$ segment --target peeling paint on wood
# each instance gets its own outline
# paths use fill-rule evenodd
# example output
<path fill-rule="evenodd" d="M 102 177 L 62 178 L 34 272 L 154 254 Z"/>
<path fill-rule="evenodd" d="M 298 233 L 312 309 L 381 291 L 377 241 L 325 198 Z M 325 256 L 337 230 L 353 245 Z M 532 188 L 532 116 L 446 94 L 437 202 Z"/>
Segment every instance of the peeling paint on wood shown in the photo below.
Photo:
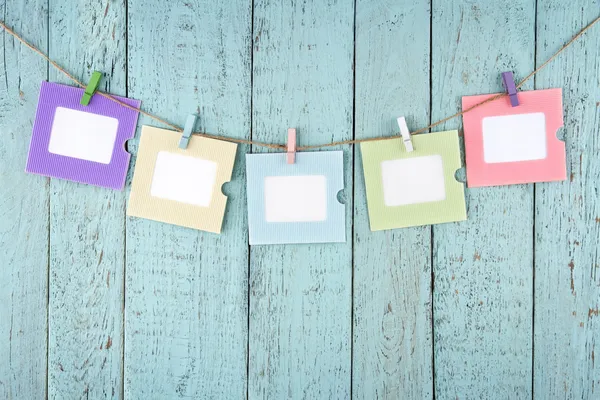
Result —
<path fill-rule="evenodd" d="M 600 50 L 597 45 L 600 32 L 595 28 L 585 45 L 574 46 L 560 56 L 551 67 L 536 77 L 536 86 L 540 88 L 563 87 L 564 115 L 565 122 L 564 137 L 566 144 L 568 172 L 575 171 L 579 180 L 536 185 L 535 276 L 534 392 L 538 398 L 567 398 L 590 399 L 599 397 L 595 389 L 600 382 L 600 369 L 595 364 L 593 352 L 599 348 L 600 324 L 596 316 L 600 296 L 600 280 L 594 272 L 599 261 L 597 249 L 600 238 L 600 226 L 596 223 L 600 201 L 597 190 L 597 182 L 600 175 L 600 151 L 598 145 L 598 109 L 593 99 L 600 98 L 600 86 L 598 85 Z M 569 39 L 573 32 L 582 28 L 598 16 L 600 2 L 596 0 L 575 0 L 567 6 L 559 0 L 538 0 L 538 42 L 537 59 L 538 65 Z M 570 315 L 585 316 L 583 321 Z"/>
<path fill-rule="evenodd" d="M 468 218 L 465 222 L 433 226 L 433 261 L 434 281 L 433 302 L 435 390 L 436 398 L 502 398 L 521 399 L 532 398 L 532 358 L 533 222 L 533 185 L 508 186 L 471 189 L 466 190 Z M 535 0 L 505 0 L 501 6 L 493 2 L 476 2 L 455 0 L 432 2 L 432 121 L 460 111 L 460 96 L 502 92 L 500 72 L 511 69 L 518 76 L 524 76 L 534 68 L 535 32 Z M 462 122 L 458 118 L 434 130 L 456 129 Z M 492 29 L 499 21 L 510 21 L 510 28 Z M 460 31 L 460 43 L 455 41 Z M 453 274 L 461 279 L 452 280 Z M 533 88 L 530 83 L 524 90 Z M 482 300 L 486 307 L 479 305 Z"/>
<path fill-rule="evenodd" d="M 50 399 L 79 398 L 83 392 L 91 398 L 122 398 L 123 374 L 122 358 L 123 313 L 122 309 L 125 244 L 125 193 L 60 180 L 52 179 L 50 185 L 50 251 L 49 312 L 48 391 Z M 67 66 L 79 79 L 86 81 L 94 70 L 105 72 L 102 83 L 104 89 L 118 95 L 126 95 L 126 41 L 110 41 L 115 24 L 122 38 L 125 34 L 125 1 L 112 2 L 110 10 L 104 16 L 104 9 L 97 1 L 85 0 L 74 4 L 49 0 L 50 56 L 61 65 Z M 69 85 L 74 84 L 54 69 L 50 69 L 50 80 Z M 107 285 L 109 274 L 113 284 Z M 100 343 L 106 343 L 101 351 Z"/>
<path fill-rule="evenodd" d="M 600 241 L 598 115 L 600 104 L 598 30 L 597 26 L 535 77 L 536 88 L 563 87 L 566 126 L 558 134 L 567 141 L 568 181 L 467 190 L 468 222 L 374 233 L 369 231 L 359 147 L 344 147 L 348 239 L 346 244 L 247 247 L 244 153 L 263 150 L 240 147 L 232 181 L 224 190 L 230 195 L 222 236 L 124 216 L 127 194 L 22 173 L 40 81 L 47 78 L 47 64 L 0 31 L 0 399 L 125 398 L 433 398 L 593 398 L 597 398 L 600 372 L 594 361 L 600 329 L 600 263 L 596 249 Z M 95 68 L 107 72 L 102 89 L 143 100 L 143 107 L 181 125 L 188 112 L 200 114 L 200 129 L 234 137 L 283 142 L 287 127 L 298 127 L 303 144 L 395 133 L 395 117 L 404 115 L 415 128 L 457 111 L 462 95 L 502 91 L 499 73 L 509 69 L 524 77 L 597 15 L 599 0 L 575 0 L 567 7 L 558 0 L 509 0 L 500 7 L 491 2 L 382 0 L 294 1 L 284 4 L 261 0 L 148 2 L 140 0 L 86 0 L 68 5 L 54 0 L 0 0 L 2 19 L 84 81 Z M 49 80 L 72 84 L 51 68 Z M 459 119 L 434 130 L 461 128 Z M 130 151 L 136 153 L 139 137 L 127 143 Z M 140 125 L 156 123 L 140 117 Z"/>
<path fill-rule="evenodd" d="M 355 146 L 354 187 L 354 280 L 353 395 L 355 399 L 398 398 L 431 398 L 433 390 L 431 299 L 431 227 L 420 227 L 389 231 L 371 232 L 369 227 L 360 146 Z M 356 4 L 356 43 L 355 138 L 391 135 L 397 131 L 396 117 L 406 116 L 409 124 L 415 128 L 427 125 L 429 121 L 429 33 L 430 13 L 428 1 L 412 1 L 358 0 Z"/>
<path fill-rule="evenodd" d="M 351 329 L 352 241 L 351 237 L 352 183 L 352 151 L 344 146 L 345 192 L 347 196 L 347 243 L 306 245 L 256 246 L 251 247 L 250 274 L 249 398 L 349 398 L 351 390 Z M 254 38 L 260 34 L 260 51 L 253 45 L 253 139 L 270 142 L 283 142 L 288 127 L 297 127 L 300 145 L 318 144 L 324 140 L 343 140 L 352 138 L 353 0 L 326 2 L 315 0 L 280 2 L 256 0 L 254 4 Z M 265 149 L 254 148 L 252 152 L 261 152 Z M 319 286 L 319 292 L 310 290 Z"/>
<path fill-rule="evenodd" d="M 245 399 L 247 389 L 248 263 L 244 160 L 247 148 L 239 147 L 231 182 L 226 184 L 229 195 L 222 233 L 218 235 L 136 218 L 127 218 L 127 264 L 125 314 L 125 398 L 188 398 Z M 198 130 L 247 139 L 250 133 L 251 59 L 251 2 L 247 0 L 220 1 L 158 1 L 149 6 L 145 0 L 128 0 L 129 68 L 128 78 L 129 96 L 143 100 L 143 107 L 179 125 L 183 124 L 188 114 L 199 111 Z M 139 139 L 139 135 L 129 143 L 134 155 Z M 140 124 L 157 124 L 141 117 Z"/>
<path fill-rule="evenodd" d="M 40 81 L 47 79 L 47 63 L 0 31 L 0 127 L 0 399 L 42 399 L 46 397 L 47 332 L 48 226 L 49 188 L 48 179 L 37 176 L 24 176 L 23 170 L 26 163 L 29 144 L 28 138 L 32 128 L 32 116 L 36 110 Z M 32 42 L 43 48 L 47 47 L 47 10 L 46 1 L 28 0 L 2 0 L 0 4 L 2 19 L 8 21 Z"/>

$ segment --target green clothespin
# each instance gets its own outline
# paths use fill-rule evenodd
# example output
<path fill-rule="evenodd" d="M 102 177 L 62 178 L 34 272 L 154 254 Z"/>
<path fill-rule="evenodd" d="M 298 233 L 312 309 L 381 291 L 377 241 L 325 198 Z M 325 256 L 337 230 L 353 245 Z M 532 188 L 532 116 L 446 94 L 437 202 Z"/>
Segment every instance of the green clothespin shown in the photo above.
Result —
<path fill-rule="evenodd" d="M 94 71 L 80 101 L 80 104 L 85 106 L 89 105 L 89 103 L 92 97 L 97 90 L 102 76 L 102 72 Z"/>

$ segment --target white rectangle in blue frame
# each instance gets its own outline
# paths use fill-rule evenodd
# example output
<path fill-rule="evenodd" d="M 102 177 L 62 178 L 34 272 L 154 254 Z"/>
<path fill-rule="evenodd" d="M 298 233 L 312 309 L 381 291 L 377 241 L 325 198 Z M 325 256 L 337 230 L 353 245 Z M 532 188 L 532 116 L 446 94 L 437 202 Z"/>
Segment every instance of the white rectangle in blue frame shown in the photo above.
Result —
<path fill-rule="evenodd" d="M 331 151 L 327 152 L 297 152 L 295 164 L 288 164 L 286 153 L 270 154 L 246 154 L 249 237 L 249 245 L 345 242 L 345 206 L 338 201 L 338 193 L 344 188 L 343 175 L 343 151 Z"/>

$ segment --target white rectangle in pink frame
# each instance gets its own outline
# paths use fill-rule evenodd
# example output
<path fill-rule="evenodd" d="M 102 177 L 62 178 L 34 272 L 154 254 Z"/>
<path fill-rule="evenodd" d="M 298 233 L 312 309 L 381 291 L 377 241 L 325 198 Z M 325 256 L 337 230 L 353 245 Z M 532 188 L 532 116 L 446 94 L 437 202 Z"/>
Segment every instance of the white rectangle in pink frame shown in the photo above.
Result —
<path fill-rule="evenodd" d="M 546 136 L 546 126 L 544 113 L 534 113 L 500 116 L 483 117 L 482 123 L 484 156 L 485 163 L 497 163 L 536 160 L 545 159 L 547 155 Z"/>

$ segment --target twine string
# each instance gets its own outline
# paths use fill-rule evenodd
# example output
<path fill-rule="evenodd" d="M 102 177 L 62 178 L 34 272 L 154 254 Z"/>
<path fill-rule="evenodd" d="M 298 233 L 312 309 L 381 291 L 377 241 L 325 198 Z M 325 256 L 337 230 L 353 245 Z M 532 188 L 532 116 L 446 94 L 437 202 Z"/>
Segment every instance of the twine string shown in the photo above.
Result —
<path fill-rule="evenodd" d="M 31 50 L 36 53 L 48 62 L 55 68 L 80 87 L 84 88 L 87 86 L 71 74 L 35 46 L 31 44 L 24 39 L 7 26 L 4 21 L 0 21 L 0 25 L 5 31 Z M 598 16 L 574 36 L 547 60 L 518 83 L 515 87 L 518 89 L 555 59 L 558 55 L 568 48 L 600 20 L 600 16 Z M 423 133 L 437 126 L 467 113 L 486 104 L 507 96 L 507 93 L 499 93 L 471 106 L 466 109 L 432 123 L 411 133 L 416 134 Z M 182 128 L 163 119 L 158 116 L 139 108 L 132 106 L 105 92 L 97 91 L 96 94 L 106 98 L 126 108 L 133 110 L 178 132 L 183 132 Z M 192 134 L 204 137 L 219 140 L 280 150 L 285 150 L 287 146 L 283 145 L 221 136 L 210 134 L 203 132 L 195 132 Z M 394 134 L 396 135 L 370 138 L 346 140 L 317 145 L 301 146 L 297 148 L 298 151 L 316 149 L 343 145 L 347 145 L 392 139 L 401 137 L 399 133 Z"/>

